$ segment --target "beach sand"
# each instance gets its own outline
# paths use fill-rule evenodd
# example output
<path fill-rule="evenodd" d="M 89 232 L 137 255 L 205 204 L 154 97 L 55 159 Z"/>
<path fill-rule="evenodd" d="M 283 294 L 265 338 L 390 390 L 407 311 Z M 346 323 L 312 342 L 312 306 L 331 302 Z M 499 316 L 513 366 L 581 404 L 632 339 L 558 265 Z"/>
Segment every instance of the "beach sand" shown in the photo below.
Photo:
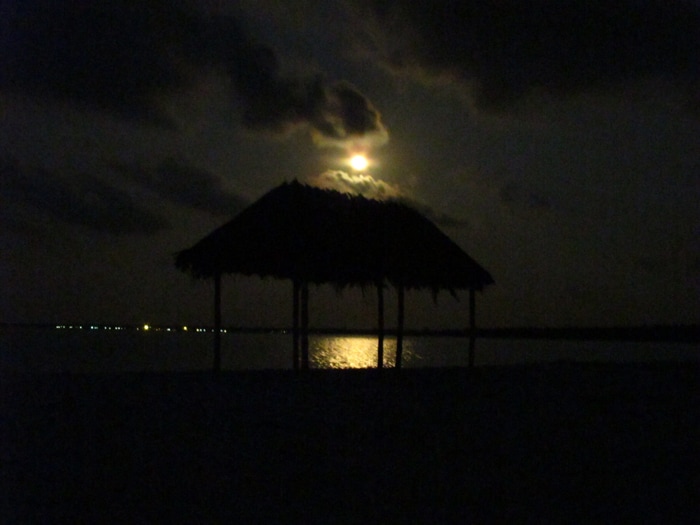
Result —
<path fill-rule="evenodd" d="M 51 375 L 0 378 L 1 521 L 5 523 L 364 523 L 525 523 L 578 522 L 697 523 L 700 512 L 700 366 L 691 363 L 617 364 L 559 364 L 459 369 L 266 371 L 230 372 L 214 378 L 211 373 Z"/>

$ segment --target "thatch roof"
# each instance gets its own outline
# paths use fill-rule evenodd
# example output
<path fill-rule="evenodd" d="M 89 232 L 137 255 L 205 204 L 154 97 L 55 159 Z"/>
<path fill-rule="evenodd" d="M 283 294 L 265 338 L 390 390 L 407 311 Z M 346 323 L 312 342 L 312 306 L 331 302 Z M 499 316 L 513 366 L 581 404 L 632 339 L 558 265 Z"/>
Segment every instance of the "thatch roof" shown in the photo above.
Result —
<path fill-rule="evenodd" d="M 408 288 L 429 288 L 433 290 L 481 289 L 494 282 L 491 275 L 425 217 L 411 207 L 397 201 L 379 201 L 303 185 L 295 181 L 273 189 L 234 218 L 191 247 L 176 254 L 176 266 L 198 278 L 208 278 L 219 274 L 234 273 L 296 280 L 319 284 L 328 283 L 338 286 L 375 284 L 385 282 Z"/>

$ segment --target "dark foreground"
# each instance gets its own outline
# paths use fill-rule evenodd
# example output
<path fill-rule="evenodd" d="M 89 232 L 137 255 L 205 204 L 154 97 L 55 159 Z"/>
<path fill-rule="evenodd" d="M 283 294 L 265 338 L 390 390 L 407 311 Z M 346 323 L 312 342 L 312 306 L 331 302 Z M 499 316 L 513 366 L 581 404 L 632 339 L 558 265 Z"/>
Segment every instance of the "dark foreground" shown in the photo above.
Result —
<path fill-rule="evenodd" d="M 91 376 L 44 376 L 20 380 L 0 377 L 0 520 L 4 523 L 221 523 L 354 523 L 581 522 L 694 523 L 700 514 L 700 367 L 696 364 L 558 364 L 499 368 L 364 371 L 258 372 L 226 373 L 215 380 L 210 374 L 198 373 Z"/>

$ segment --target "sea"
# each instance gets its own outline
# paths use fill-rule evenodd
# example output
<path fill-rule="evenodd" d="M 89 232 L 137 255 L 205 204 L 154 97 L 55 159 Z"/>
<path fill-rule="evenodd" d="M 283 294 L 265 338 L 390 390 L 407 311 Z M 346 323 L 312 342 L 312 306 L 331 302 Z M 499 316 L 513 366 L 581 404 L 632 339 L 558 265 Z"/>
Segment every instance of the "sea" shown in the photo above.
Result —
<path fill-rule="evenodd" d="M 13 326 L 0 329 L 0 374 L 162 372 L 210 370 L 213 362 L 213 334 L 209 331 L 179 331 L 131 329 L 62 329 Z M 512 339 L 478 338 L 475 345 L 475 366 L 486 366 L 564 362 L 648 362 L 653 361 L 700 362 L 700 346 L 696 343 L 571 340 L 555 339 Z M 228 370 L 292 369 L 292 336 L 290 332 L 271 331 L 254 333 L 230 332 L 221 334 L 222 368 Z M 374 336 L 347 334 L 310 334 L 310 368 L 369 368 L 377 366 L 377 340 Z M 428 367 L 463 367 L 468 365 L 469 338 L 453 336 L 414 336 L 405 337 L 402 363 L 405 368 Z M 387 335 L 384 344 L 384 367 L 394 367 L 396 339 Z"/>

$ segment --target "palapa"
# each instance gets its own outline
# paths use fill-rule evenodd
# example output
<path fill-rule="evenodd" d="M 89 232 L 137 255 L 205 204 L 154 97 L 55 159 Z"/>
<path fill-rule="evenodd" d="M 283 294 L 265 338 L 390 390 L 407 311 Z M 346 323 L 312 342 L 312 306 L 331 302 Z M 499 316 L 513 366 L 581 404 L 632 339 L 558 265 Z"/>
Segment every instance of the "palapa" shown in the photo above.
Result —
<path fill-rule="evenodd" d="M 191 247 L 176 254 L 176 266 L 197 278 L 213 278 L 215 282 L 215 369 L 220 368 L 220 281 L 223 274 L 241 274 L 292 280 L 294 289 L 294 367 L 298 367 L 298 342 L 301 336 L 301 367 L 308 368 L 308 284 L 331 284 L 340 288 L 348 286 L 376 286 L 378 295 L 378 367 L 383 366 L 383 291 L 386 283 L 398 290 L 399 307 L 396 366 L 401 367 L 404 289 L 429 289 L 435 294 L 441 290 L 454 291 L 464 289 L 470 290 L 470 364 L 473 363 L 474 293 L 494 282 L 491 275 L 429 220 L 410 206 L 395 200 L 382 201 L 304 185 L 294 181 L 274 188 L 235 217 Z"/>

